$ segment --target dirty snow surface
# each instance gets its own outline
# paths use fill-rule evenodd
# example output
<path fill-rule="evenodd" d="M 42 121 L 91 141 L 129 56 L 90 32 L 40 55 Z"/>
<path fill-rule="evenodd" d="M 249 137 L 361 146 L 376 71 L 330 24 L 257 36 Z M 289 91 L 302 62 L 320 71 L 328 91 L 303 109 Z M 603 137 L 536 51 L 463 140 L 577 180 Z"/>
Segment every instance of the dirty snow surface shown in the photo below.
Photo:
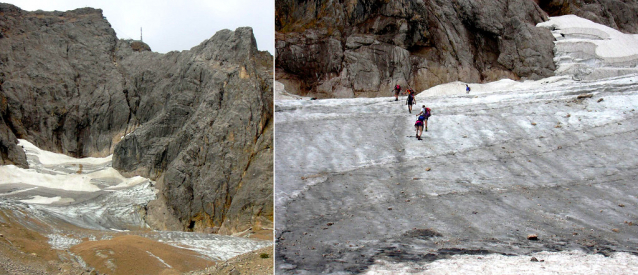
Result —
<path fill-rule="evenodd" d="M 483 84 L 470 84 L 473 92 L 466 94 L 462 83 L 450 83 L 421 92 L 417 97 L 418 106 L 427 105 L 433 112 L 422 140 L 415 139 L 414 124 L 418 107 L 409 115 L 403 99 L 395 103 L 394 98 L 307 100 L 279 100 L 275 101 L 276 141 L 276 272 L 281 274 L 352 273 L 384 274 L 634 274 L 638 272 L 638 114 L 638 74 L 625 72 L 611 77 L 593 76 L 589 79 L 566 74 L 537 81 L 518 82 L 507 80 Z M 590 66 L 592 72 L 612 66 L 586 60 L 571 59 Z M 627 50 L 627 60 L 631 60 L 633 53 Z M 569 55 L 570 47 L 560 54 Z"/>

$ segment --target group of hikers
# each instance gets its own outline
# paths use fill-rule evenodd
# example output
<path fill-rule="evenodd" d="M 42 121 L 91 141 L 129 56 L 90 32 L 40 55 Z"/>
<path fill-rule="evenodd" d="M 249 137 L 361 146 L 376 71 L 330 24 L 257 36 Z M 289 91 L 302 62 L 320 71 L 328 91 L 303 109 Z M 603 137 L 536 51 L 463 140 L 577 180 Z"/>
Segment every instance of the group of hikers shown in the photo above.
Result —
<path fill-rule="evenodd" d="M 423 105 L 420 111 L 417 115 L 417 121 L 415 122 L 416 134 L 416 139 L 421 140 L 423 129 L 427 132 L 427 123 L 428 119 L 431 115 L 431 110 L 424 105 Z M 412 113 L 412 105 L 416 105 L 416 101 L 415 94 L 414 90 L 409 88 L 405 90 L 407 95 L 406 103 L 409 113 Z M 395 97 L 395 101 L 398 101 L 398 97 L 401 92 L 401 87 L 397 84 L 394 91 Z"/>
<path fill-rule="evenodd" d="M 428 119 L 431 115 L 431 109 L 426 107 L 425 105 L 422 105 L 421 111 L 417 115 L 417 121 L 415 122 L 416 134 L 416 139 L 421 140 L 423 129 L 427 132 L 427 125 Z M 407 95 L 406 103 L 409 113 L 412 113 L 412 105 L 416 105 L 416 101 L 415 94 L 414 90 L 409 88 L 405 90 Z M 401 87 L 398 83 L 394 89 L 395 101 L 398 101 L 398 98 L 401 92 Z M 469 94 L 471 90 L 469 86 L 466 83 L 466 93 Z"/>

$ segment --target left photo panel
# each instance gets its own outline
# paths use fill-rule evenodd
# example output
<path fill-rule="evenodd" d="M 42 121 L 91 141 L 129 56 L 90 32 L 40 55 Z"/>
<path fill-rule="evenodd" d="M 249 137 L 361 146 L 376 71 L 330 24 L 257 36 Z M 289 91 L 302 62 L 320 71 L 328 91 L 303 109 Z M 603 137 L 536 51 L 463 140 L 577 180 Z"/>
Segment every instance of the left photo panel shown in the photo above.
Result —
<path fill-rule="evenodd" d="M 179 3 L 148 1 L 90 1 L 0 0 L 0 85 L 0 274 L 273 274 L 273 152 L 274 142 L 273 101 L 274 1 L 183 1 Z"/>

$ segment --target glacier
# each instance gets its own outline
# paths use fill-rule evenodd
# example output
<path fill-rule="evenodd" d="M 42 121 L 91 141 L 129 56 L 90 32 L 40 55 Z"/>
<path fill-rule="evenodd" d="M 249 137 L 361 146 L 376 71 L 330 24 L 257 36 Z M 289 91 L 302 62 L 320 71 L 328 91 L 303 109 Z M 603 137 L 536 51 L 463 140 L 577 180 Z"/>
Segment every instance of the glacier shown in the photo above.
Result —
<path fill-rule="evenodd" d="M 392 97 L 314 100 L 289 94 L 279 82 L 276 86 L 275 123 L 276 272 L 282 274 L 326 273 L 341 274 L 503 274 L 629 274 L 638 271 L 638 192 L 636 186 L 638 171 L 638 46 L 636 35 L 622 33 L 575 16 L 553 17 L 537 27 L 549 28 L 557 39 L 555 48 L 556 76 L 539 80 L 515 81 L 506 79 L 488 83 L 468 83 L 473 90 L 466 95 L 464 82 L 442 84 L 417 94 L 417 111 L 423 104 L 433 110 L 422 141 L 415 138 L 415 112 L 409 114 L 404 99 L 396 103 Z"/>

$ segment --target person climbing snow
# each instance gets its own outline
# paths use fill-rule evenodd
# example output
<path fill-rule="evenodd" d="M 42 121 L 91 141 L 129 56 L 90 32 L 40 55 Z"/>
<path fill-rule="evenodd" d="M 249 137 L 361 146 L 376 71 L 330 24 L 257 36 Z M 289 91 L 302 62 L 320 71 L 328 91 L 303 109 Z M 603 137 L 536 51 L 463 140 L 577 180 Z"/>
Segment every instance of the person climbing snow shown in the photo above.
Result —
<path fill-rule="evenodd" d="M 395 101 L 398 101 L 398 97 L 401 91 L 401 86 L 398 84 L 397 84 L 394 89 Z"/>
<path fill-rule="evenodd" d="M 427 106 L 423 105 L 421 110 L 419 114 L 416 116 L 420 117 L 423 116 L 423 125 L 426 132 L 427 132 L 427 125 L 428 119 L 431 115 L 431 109 L 426 107 Z"/>
<path fill-rule="evenodd" d="M 416 100 L 414 91 L 410 89 L 407 90 L 408 94 L 406 102 L 406 106 L 407 104 L 408 106 L 409 113 L 411 113 L 412 109 L 412 105 L 416 104 Z"/>
<path fill-rule="evenodd" d="M 417 121 L 415 122 L 416 134 L 416 138 L 419 140 L 421 140 L 421 136 L 423 131 L 423 128 L 425 117 L 421 115 L 422 116 L 417 116 Z"/>
<path fill-rule="evenodd" d="M 470 90 L 471 90 L 469 86 L 468 85 L 467 83 L 466 85 L 466 93 L 469 94 Z"/>

